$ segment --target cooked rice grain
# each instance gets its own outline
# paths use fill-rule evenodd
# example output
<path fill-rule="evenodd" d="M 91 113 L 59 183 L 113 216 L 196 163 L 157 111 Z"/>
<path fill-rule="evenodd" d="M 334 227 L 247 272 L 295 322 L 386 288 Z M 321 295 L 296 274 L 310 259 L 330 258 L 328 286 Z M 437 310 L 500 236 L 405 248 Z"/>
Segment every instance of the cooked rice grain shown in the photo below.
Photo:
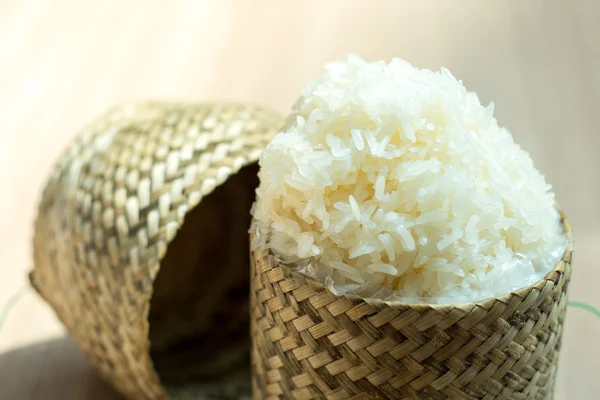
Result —
<path fill-rule="evenodd" d="M 400 59 L 384 62 L 368 63 L 356 56 L 349 56 L 346 60 L 328 64 L 324 75 L 307 85 L 284 129 L 272 141 L 262 155 L 257 204 L 254 209 L 255 227 L 263 241 L 285 262 L 311 261 L 313 276 L 333 283 L 331 287 L 341 292 L 346 288 L 366 287 L 376 296 L 395 294 L 409 301 L 414 297 L 433 302 L 460 302 L 494 296 L 532 283 L 546 274 L 560 257 L 566 244 L 550 187 L 535 168 L 529 155 L 516 144 L 508 131 L 498 125 L 493 115 L 493 104 L 486 107 L 445 69 L 437 72 L 415 68 Z"/>

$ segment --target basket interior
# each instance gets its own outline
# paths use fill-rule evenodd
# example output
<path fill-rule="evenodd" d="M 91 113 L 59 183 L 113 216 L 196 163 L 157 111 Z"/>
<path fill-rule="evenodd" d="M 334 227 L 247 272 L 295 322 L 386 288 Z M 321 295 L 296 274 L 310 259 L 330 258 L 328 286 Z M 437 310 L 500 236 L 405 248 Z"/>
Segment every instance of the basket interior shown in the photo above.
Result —
<path fill-rule="evenodd" d="M 164 382 L 185 382 L 218 376 L 240 365 L 249 365 L 249 316 L 248 312 L 249 274 L 249 247 L 248 230 L 251 222 L 250 209 L 255 197 L 254 191 L 258 185 L 258 164 L 252 164 L 243 168 L 202 200 L 200 204 L 187 214 L 183 225 L 169 246 L 154 284 L 149 316 L 150 328 L 151 354 L 155 367 Z"/>

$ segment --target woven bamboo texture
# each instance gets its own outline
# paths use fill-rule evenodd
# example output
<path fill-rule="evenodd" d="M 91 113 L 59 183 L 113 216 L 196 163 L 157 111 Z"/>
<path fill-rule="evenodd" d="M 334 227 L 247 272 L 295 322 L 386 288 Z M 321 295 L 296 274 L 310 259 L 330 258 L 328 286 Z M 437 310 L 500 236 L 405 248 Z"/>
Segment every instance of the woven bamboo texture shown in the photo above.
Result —
<path fill-rule="evenodd" d="M 543 280 L 502 297 L 458 305 L 413 305 L 337 297 L 319 284 L 296 274 L 280 264 L 272 254 L 261 249 L 252 251 L 251 312 L 253 387 L 253 399 L 325 399 L 329 400 L 406 399 L 551 399 L 557 370 L 571 268 L 573 244 L 569 225 L 563 215 L 563 224 L 569 243 L 562 259 Z"/>
<path fill-rule="evenodd" d="M 116 107 L 85 128 L 67 149 L 51 173 L 42 197 L 35 226 L 33 285 L 50 304 L 100 373 L 129 399 L 166 399 L 160 378 L 181 379 L 200 376 L 209 371 L 223 376 L 231 365 L 248 360 L 247 305 L 248 260 L 246 255 L 234 255 L 230 248 L 247 246 L 247 232 L 259 154 L 284 120 L 276 114 L 257 106 L 234 104 L 182 104 L 150 102 Z"/>

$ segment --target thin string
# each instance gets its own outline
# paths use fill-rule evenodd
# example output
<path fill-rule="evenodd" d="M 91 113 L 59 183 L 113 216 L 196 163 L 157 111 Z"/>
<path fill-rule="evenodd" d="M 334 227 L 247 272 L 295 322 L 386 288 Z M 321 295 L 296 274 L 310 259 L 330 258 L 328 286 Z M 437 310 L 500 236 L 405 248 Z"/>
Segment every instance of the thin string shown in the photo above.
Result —
<path fill-rule="evenodd" d="M 589 312 L 593 314 L 597 317 L 600 318 L 600 310 L 591 305 L 590 305 L 586 303 L 575 301 L 568 301 L 567 305 L 573 307 L 582 309 Z"/>
<path fill-rule="evenodd" d="M 31 286 L 26 283 L 18 290 L 11 296 L 2 308 L 0 312 L 0 333 L 2 330 L 3 326 L 12 310 L 18 303 L 22 299 L 30 292 Z"/>

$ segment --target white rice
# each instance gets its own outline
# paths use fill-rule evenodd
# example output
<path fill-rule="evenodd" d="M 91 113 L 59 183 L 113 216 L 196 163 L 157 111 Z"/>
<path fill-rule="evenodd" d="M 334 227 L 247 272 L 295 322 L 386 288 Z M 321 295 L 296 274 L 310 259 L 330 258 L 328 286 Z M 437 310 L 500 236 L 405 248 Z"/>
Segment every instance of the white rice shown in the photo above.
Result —
<path fill-rule="evenodd" d="M 264 246 L 268 246 L 282 261 L 306 266 L 301 271 L 322 281 L 338 292 L 352 291 L 368 296 L 401 298 L 406 301 L 455 302 L 472 301 L 503 294 L 541 279 L 560 258 L 566 245 L 550 186 L 535 168 L 528 154 L 515 144 L 510 133 L 498 125 L 493 115 L 493 104 L 486 107 L 445 69 L 435 72 L 415 68 L 400 59 L 384 62 L 368 63 L 356 56 L 349 56 L 346 60 L 328 64 L 324 75 L 307 85 L 284 129 L 271 142 L 261 156 L 260 184 L 254 209 L 255 229 Z"/>

